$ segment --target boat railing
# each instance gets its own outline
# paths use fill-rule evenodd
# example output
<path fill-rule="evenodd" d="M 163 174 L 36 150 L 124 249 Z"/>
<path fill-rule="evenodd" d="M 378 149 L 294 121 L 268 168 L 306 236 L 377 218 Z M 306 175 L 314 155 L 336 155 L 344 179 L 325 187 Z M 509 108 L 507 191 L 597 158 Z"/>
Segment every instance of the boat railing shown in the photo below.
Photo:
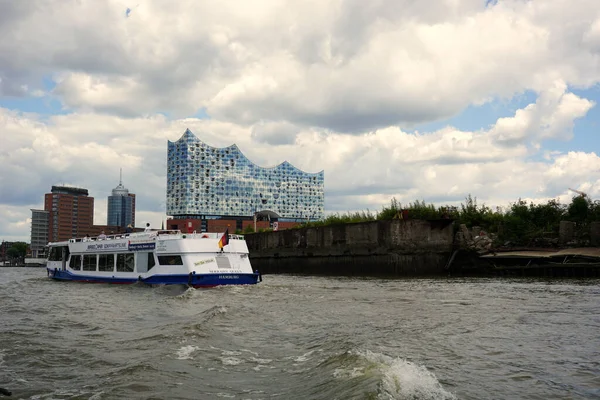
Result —
<path fill-rule="evenodd" d="M 160 238 L 161 240 L 170 239 L 184 239 L 188 238 L 195 239 L 203 238 L 220 239 L 224 233 L 202 232 L 193 231 L 192 233 L 183 233 L 179 230 L 155 230 L 147 232 L 138 232 L 113 234 L 101 236 L 68 239 L 70 243 L 80 242 L 113 240 L 130 238 L 141 239 L 145 238 L 152 239 Z M 230 240 L 245 240 L 243 235 L 233 234 L 229 234 L 228 236 Z"/>
<path fill-rule="evenodd" d="M 196 239 L 199 238 L 203 238 L 220 239 L 224 234 L 224 232 L 219 232 L 221 233 L 215 232 L 201 232 L 193 231 L 192 233 L 184 234 L 183 235 L 183 236 Z M 233 234 L 229 234 L 228 237 L 229 239 L 238 240 L 245 240 L 243 235 Z"/>

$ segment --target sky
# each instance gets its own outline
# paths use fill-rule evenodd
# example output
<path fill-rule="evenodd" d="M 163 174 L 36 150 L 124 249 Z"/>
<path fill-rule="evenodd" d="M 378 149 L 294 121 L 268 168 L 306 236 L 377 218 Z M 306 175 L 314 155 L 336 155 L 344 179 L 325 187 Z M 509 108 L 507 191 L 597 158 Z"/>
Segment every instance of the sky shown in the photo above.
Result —
<path fill-rule="evenodd" d="M 595 200 L 600 197 L 600 8 L 596 0 L 440 0 L 433 3 L 415 0 L 324 0 L 288 1 L 168 0 L 104 1 L 27 0 L 0 3 L 0 240 L 30 241 L 31 209 L 43 209 L 43 197 L 56 184 L 87 188 L 95 200 L 94 224 L 106 224 L 106 203 L 122 172 L 124 186 L 136 195 L 136 222 L 139 227 L 148 222 L 158 228 L 166 218 L 166 142 L 179 139 L 187 127 L 209 146 L 224 147 L 235 143 L 251 161 L 266 168 L 286 161 L 307 172 L 325 171 L 325 214 L 380 210 L 394 198 L 404 204 L 420 200 L 437 205 L 460 205 L 469 194 L 490 207 L 507 207 L 520 198 L 538 203 L 554 198 L 568 204 L 579 189 Z"/>

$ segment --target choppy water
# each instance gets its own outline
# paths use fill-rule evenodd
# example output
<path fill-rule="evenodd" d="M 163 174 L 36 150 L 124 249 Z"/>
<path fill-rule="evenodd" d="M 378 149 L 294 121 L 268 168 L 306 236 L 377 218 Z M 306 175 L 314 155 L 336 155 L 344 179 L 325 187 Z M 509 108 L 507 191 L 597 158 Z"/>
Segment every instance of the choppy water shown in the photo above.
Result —
<path fill-rule="evenodd" d="M 43 269 L 0 268 L 0 387 L 11 390 L 16 399 L 482 399 L 600 399 L 600 281 L 549 281 L 486 279 L 450 279 L 386 280 L 265 275 L 262 285 L 243 287 L 225 287 L 203 290 L 174 287 L 128 286 L 53 282 L 47 279 Z"/>

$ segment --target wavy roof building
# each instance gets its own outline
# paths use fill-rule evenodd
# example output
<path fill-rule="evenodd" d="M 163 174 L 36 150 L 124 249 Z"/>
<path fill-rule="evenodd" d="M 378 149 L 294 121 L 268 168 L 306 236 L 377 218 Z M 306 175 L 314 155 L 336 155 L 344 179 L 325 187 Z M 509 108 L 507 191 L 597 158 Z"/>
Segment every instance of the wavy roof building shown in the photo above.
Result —
<path fill-rule="evenodd" d="M 252 217 L 258 212 L 267 212 L 275 218 L 284 221 L 318 220 L 323 218 L 324 210 L 324 171 L 313 173 L 304 172 L 286 161 L 272 168 L 260 167 L 249 160 L 235 144 L 224 148 L 212 147 L 203 142 L 187 129 L 180 139 L 174 142 L 168 141 L 167 182 L 167 214 L 177 218 Z"/>

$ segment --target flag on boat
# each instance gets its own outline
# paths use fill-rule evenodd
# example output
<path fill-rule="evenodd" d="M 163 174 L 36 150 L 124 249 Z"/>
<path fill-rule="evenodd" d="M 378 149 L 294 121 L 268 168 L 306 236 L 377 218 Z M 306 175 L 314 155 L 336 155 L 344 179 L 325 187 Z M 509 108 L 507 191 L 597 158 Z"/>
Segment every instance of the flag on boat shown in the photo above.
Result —
<path fill-rule="evenodd" d="M 228 229 L 226 229 L 226 231 L 220 239 L 218 243 L 219 248 L 223 249 L 224 247 L 224 246 L 228 245 L 229 241 L 228 236 Z"/>

